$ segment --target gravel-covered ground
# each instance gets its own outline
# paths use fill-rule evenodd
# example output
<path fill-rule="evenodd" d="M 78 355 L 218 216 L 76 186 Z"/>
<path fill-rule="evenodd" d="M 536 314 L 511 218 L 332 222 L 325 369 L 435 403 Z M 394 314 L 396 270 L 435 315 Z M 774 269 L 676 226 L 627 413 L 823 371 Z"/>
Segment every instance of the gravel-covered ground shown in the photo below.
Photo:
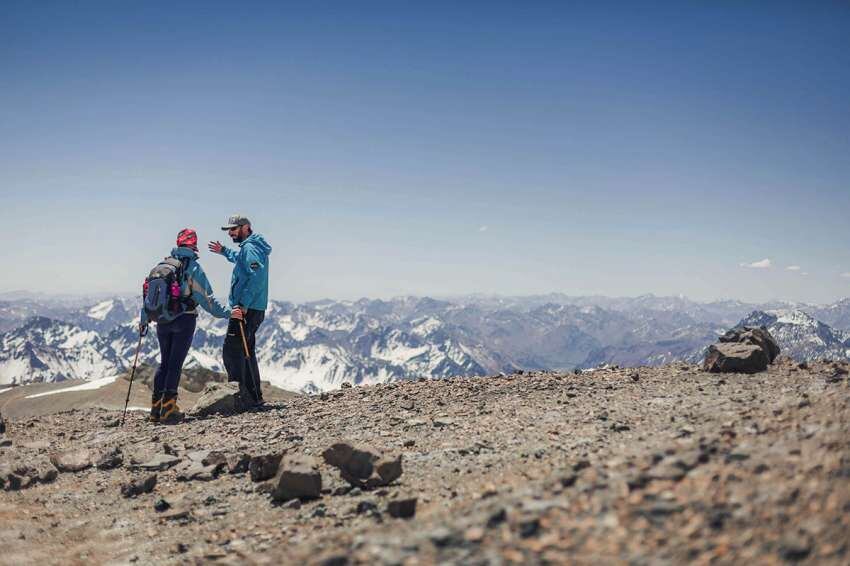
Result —
<path fill-rule="evenodd" d="M 132 413 L 123 429 L 115 425 L 121 413 L 93 408 L 11 420 L 0 438 L 0 469 L 7 491 L 0 492 L 0 561 L 7 563 L 255 563 L 503 563 L 850 563 L 850 390 L 845 363 L 815 363 L 808 367 L 781 360 L 763 374 L 707 374 L 692 366 L 604 370 L 579 375 L 547 373 L 395 383 L 391 385 L 349 388 L 321 396 L 299 396 L 273 403 L 267 411 L 191 420 L 172 427 L 148 425 L 141 413 Z M 316 456 L 323 481 L 320 498 L 271 502 L 268 481 L 254 481 L 243 469 L 248 456 L 283 454 Z M 402 457 L 403 475 L 389 486 L 366 490 L 352 487 L 321 459 L 322 452 L 339 439 Z M 392 501 L 417 499 L 413 518 L 393 518 L 387 509 Z M 156 474 L 153 491 L 125 498 L 128 483 Z M 202 459 L 219 461 L 186 481 Z M 85 469 L 56 473 L 50 457 L 62 467 Z M 262 459 L 255 457 L 253 471 L 260 475 Z"/>

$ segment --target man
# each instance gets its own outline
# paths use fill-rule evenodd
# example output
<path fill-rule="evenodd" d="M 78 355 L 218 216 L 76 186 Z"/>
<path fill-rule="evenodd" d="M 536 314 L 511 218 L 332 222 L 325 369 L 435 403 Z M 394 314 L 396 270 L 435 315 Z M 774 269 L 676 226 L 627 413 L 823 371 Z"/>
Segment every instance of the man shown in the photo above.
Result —
<path fill-rule="evenodd" d="M 250 220 L 244 216 L 236 214 L 229 217 L 226 225 L 221 227 L 240 248 L 238 253 L 222 245 L 219 241 L 209 242 L 209 250 L 225 256 L 230 262 L 235 264 L 232 275 L 229 301 L 232 311 L 223 348 L 224 365 L 230 381 L 238 382 L 243 403 L 248 407 L 259 406 L 263 403 L 259 371 L 255 353 L 255 335 L 264 318 L 268 300 L 268 270 L 271 247 L 261 235 L 253 233 Z M 244 350 L 247 343 L 248 357 Z"/>

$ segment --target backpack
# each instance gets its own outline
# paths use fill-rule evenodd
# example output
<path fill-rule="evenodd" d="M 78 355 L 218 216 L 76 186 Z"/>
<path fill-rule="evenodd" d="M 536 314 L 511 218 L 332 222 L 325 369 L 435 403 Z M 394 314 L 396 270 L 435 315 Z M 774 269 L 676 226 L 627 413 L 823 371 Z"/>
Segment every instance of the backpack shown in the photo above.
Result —
<path fill-rule="evenodd" d="M 193 301 L 188 297 L 181 296 L 181 291 L 189 258 L 183 260 L 173 257 L 166 257 L 151 270 L 143 285 L 143 307 L 149 320 L 156 323 L 169 322 L 184 312 L 195 306 Z"/>

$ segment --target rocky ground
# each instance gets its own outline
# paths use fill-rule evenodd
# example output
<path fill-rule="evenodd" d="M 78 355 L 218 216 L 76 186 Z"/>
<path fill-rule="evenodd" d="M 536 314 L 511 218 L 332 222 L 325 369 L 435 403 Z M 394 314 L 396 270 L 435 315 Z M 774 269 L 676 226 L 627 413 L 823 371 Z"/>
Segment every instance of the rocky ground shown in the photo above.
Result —
<path fill-rule="evenodd" d="M 577 375 L 546 373 L 394 383 L 390 385 L 348 388 L 320 396 L 297 396 L 272 402 L 267 411 L 191 419 L 178 426 L 153 426 L 134 412 L 123 428 L 116 426 L 119 412 L 96 408 L 8 419 L 0 441 L 0 477 L 7 491 L 0 493 L 0 561 L 11 564 L 82 563 L 366 563 L 394 564 L 467 563 L 766 563 L 799 562 L 839 564 L 850 563 L 850 389 L 847 364 L 823 363 L 801 366 L 780 358 L 768 371 L 754 375 L 705 373 L 694 366 L 603 370 Z M 402 462 L 403 474 L 386 486 L 356 487 L 325 460 L 324 452 L 338 440 L 369 446 L 375 462 Z M 316 498 L 288 499 L 285 488 L 319 490 Z"/>

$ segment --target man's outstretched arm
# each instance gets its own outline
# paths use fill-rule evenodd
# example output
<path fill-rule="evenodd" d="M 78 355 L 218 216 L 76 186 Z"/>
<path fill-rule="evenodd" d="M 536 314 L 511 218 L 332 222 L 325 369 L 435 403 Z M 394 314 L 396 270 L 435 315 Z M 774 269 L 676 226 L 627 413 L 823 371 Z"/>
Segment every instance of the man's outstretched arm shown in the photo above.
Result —
<path fill-rule="evenodd" d="M 232 250 L 224 246 L 218 241 L 209 241 L 208 248 L 211 252 L 223 255 L 228 261 L 235 264 L 238 254 Z"/>

